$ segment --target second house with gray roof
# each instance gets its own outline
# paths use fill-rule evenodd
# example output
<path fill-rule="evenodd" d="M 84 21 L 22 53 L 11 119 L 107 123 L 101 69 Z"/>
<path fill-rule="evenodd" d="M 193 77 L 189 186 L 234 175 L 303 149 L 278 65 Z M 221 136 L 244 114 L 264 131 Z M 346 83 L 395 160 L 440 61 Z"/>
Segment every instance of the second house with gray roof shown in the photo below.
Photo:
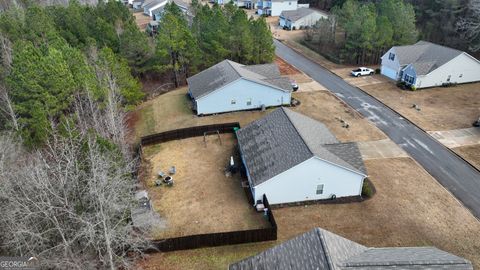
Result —
<path fill-rule="evenodd" d="M 189 90 L 189 95 L 193 99 L 194 109 L 198 115 L 203 115 L 235 111 L 256 109 L 264 107 L 268 107 L 284 105 L 289 105 L 291 101 L 292 86 L 288 78 L 282 77 L 278 67 L 274 64 L 251 65 L 247 66 L 229 60 L 225 60 L 187 79 Z"/>
<path fill-rule="evenodd" d="M 381 59 L 381 74 L 395 80 L 401 81 L 414 88 L 422 88 L 433 87 L 451 84 L 467 83 L 480 81 L 480 61 L 465 52 L 428 42 L 424 41 L 420 41 L 413 45 L 392 47 Z"/>
<path fill-rule="evenodd" d="M 363 181 L 367 174 L 361 155 L 356 143 L 340 143 L 324 124 L 286 108 L 279 108 L 266 116 L 253 122 L 237 131 L 237 135 L 240 152 L 246 171 L 251 191 L 255 201 L 261 200 L 265 193 L 270 204 L 279 204 L 345 197 L 360 196 L 362 191 Z"/>

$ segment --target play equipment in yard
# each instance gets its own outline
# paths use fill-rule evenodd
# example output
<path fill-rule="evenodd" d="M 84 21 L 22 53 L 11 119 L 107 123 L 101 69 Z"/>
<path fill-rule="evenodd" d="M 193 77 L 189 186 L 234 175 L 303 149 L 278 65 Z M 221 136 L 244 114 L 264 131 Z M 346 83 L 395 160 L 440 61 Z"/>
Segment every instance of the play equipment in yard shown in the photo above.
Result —
<path fill-rule="evenodd" d="M 420 106 L 416 105 L 418 104 L 414 104 L 413 103 L 412 108 L 418 110 L 416 111 L 420 111 L 421 110 Z"/>
<path fill-rule="evenodd" d="M 206 141 L 206 137 L 209 133 L 212 134 L 217 134 L 218 138 L 220 142 L 220 145 L 222 145 L 222 141 L 221 139 L 219 130 L 216 130 L 212 131 L 208 131 L 204 132 L 204 143 L 206 148 L 207 144 Z"/>
<path fill-rule="evenodd" d="M 166 176 L 166 173 L 162 172 L 164 171 L 159 171 L 158 174 L 159 177 L 162 178 Z"/>
<path fill-rule="evenodd" d="M 164 183 L 168 186 L 173 186 L 174 182 L 173 177 L 169 176 L 166 176 L 163 180 Z"/>
<path fill-rule="evenodd" d="M 174 175 L 176 172 L 176 167 L 175 166 L 171 166 L 169 170 L 169 174 L 172 175 Z"/>

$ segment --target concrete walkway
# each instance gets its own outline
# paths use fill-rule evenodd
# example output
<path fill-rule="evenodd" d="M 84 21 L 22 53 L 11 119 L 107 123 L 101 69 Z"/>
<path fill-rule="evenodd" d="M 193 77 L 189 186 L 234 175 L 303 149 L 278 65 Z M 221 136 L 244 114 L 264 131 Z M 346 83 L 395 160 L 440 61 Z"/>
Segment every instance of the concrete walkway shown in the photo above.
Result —
<path fill-rule="evenodd" d="M 450 148 L 472 145 L 476 144 L 480 144 L 480 128 L 472 127 L 473 128 L 458 129 L 454 130 L 440 131 L 433 131 L 429 132 L 430 135 L 439 141 L 446 146 Z"/>
<path fill-rule="evenodd" d="M 407 153 L 395 143 L 389 139 L 383 139 L 385 140 L 371 141 L 361 142 L 357 142 L 357 144 L 364 160 L 379 159 L 388 158 L 409 157 Z"/>

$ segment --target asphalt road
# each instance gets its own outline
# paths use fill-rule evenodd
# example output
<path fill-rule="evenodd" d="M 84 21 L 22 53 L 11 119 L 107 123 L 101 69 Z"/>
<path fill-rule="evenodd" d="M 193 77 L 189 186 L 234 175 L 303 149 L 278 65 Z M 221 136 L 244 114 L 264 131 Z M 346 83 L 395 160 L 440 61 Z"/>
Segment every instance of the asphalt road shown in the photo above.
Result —
<path fill-rule="evenodd" d="M 341 78 L 281 43 L 275 40 L 276 54 L 287 62 L 299 69 L 324 86 L 372 122 L 420 164 L 472 212 L 480 220 L 480 172 L 456 155 L 447 149 L 429 135 L 374 98 L 348 83 Z"/>

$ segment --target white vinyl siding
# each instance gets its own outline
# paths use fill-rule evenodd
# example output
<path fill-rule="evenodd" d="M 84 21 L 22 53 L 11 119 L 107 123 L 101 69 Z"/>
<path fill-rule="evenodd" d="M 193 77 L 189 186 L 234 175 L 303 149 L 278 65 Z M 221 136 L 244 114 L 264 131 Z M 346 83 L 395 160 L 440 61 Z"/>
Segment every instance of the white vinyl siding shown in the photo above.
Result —
<path fill-rule="evenodd" d="M 324 199 L 330 199 L 334 194 L 337 198 L 349 196 L 357 196 L 361 194 L 364 176 L 336 165 L 327 162 L 315 157 L 313 157 L 300 164 L 254 187 L 254 197 L 255 201 L 262 198 L 263 194 L 266 194 L 270 203 L 275 204 L 313 200 Z M 323 184 L 322 194 L 317 194 L 319 184 Z"/>
<path fill-rule="evenodd" d="M 266 107 L 285 105 L 290 104 L 291 98 L 291 92 L 287 92 L 268 86 L 260 84 L 244 79 L 240 79 L 197 99 L 196 104 L 197 114 L 210 114 L 234 111 L 254 109 L 261 108 L 263 104 Z"/>
<path fill-rule="evenodd" d="M 418 88 L 422 88 L 440 86 L 444 83 L 454 83 L 458 84 L 465 83 L 480 81 L 480 62 L 474 59 L 470 56 L 464 53 L 455 58 L 436 69 L 426 75 L 417 77 L 416 86 Z M 449 75 L 450 77 L 450 81 L 448 81 Z"/>

